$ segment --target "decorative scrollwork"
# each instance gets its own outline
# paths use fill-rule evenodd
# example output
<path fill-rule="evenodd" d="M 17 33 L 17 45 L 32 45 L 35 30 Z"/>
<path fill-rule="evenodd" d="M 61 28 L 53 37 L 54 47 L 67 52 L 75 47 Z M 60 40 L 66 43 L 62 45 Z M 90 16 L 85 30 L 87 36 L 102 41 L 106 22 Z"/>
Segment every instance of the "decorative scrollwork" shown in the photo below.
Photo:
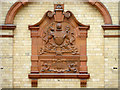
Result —
<path fill-rule="evenodd" d="M 47 15 L 50 19 L 51 18 L 53 17 L 55 13 L 50 11 L 48 11 Z"/>
<path fill-rule="evenodd" d="M 70 18 L 71 15 L 70 12 L 65 12 L 64 14 L 67 19 Z"/>
<path fill-rule="evenodd" d="M 46 63 L 42 65 L 43 67 L 41 71 L 42 72 L 49 71 L 50 68 L 47 63 Z"/>
<path fill-rule="evenodd" d="M 75 73 L 76 71 L 77 73 L 77 69 L 75 67 L 76 65 L 72 63 L 72 64 L 69 65 L 69 71 L 71 71 Z"/>
<path fill-rule="evenodd" d="M 53 64 L 47 65 L 49 64 L 45 63 L 42 65 L 42 69 L 39 71 L 45 73 L 45 72 L 49 73 L 47 72 L 52 73 L 75 73 L 79 70 L 76 69 L 77 65 L 73 63 L 69 64 L 66 68 L 61 66 L 63 65 L 60 63 L 65 63 L 63 62 L 61 60 L 59 65 L 59 61 L 58 61 L 54 64 L 59 66 L 54 66 Z"/>

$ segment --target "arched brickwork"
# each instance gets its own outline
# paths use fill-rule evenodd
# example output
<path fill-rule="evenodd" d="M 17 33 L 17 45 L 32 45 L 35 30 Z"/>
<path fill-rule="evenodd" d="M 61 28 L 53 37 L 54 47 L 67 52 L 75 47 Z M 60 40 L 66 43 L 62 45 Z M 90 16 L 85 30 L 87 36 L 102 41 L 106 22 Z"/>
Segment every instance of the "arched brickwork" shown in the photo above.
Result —
<path fill-rule="evenodd" d="M 29 0 L 19 0 L 18 2 L 14 3 L 8 12 L 6 17 L 5 24 L 13 24 L 15 15 L 16 15 L 19 9 L 29 2 Z M 98 0 L 88 0 L 88 3 L 91 4 L 91 5 L 96 7 L 102 15 L 104 19 L 104 23 L 107 24 L 112 24 L 112 20 L 108 10 L 107 9 L 103 4 L 104 3 L 102 3 Z"/>
<path fill-rule="evenodd" d="M 15 15 L 17 14 L 18 10 L 24 6 L 24 5 L 28 3 L 28 0 L 20 0 L 17 2 L 15 2 L 9 10 L 6 16 L 5 23 L 6 24 L 13 24 Z"/>
<path fill-rule="evenodd" d="M 104 23 L 107 24 L 112 24 L 112 20 L 109 12 L 102 2 L 101 2 L 98 0 L 89 0 L 89 2 L 91 5 L 96 7 L 99 11 L 103 17 L 104 19 Z"/>

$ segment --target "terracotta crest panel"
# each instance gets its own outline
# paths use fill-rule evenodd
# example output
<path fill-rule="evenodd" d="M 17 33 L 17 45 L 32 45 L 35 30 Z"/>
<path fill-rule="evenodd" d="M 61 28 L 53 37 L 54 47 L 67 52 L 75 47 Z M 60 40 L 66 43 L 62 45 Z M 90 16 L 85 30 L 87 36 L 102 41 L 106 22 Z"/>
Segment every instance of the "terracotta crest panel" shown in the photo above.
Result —
<path fill-rule="evenodd" d="M 46 12 L 41 21 L 34 25 L 29 25 L 29 29 L 31 30 L 32 46 L 32 53 L 31 60 L 32 64 L 31 69 L 31 73 L 29 74 L 29 78 L 32 79 L 32 84 L 32 86 L 38 86 L 37 85 L 37 81 L 36 84 L 36 85 L 34 84 L 33 83 L 35 80 L 33 79 L 46 78 L 74 78 L 85 79 L 85 80 L 81 80 L 81 86 L 85 86 L 87 85 L 82 85 L 82 81 L 84 81 L 89 78 L 90 76 L 87 71 L 87 62 L 86 45 L 87 31 L 89 28 L 89 26 L 88 25 L 84 25 L 77 21 L 72 12 L 69 11 L 65 12 L 64 11 L 64 5 L 62 4 L 55 4 L 54 7 L 54 12 L 50 11 Z"/>

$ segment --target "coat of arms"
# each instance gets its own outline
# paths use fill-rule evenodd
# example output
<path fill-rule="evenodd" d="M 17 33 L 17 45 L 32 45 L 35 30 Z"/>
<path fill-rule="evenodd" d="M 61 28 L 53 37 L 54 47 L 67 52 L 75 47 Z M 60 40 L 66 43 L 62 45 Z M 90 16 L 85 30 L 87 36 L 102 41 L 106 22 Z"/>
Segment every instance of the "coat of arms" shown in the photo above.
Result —
<path fill-rule="evenodd" d="M 72 28 L 69 24 L 65 23 L 55 23 L 55 22 L 51 24 L 47 27 L 46 31 L 44 31 L 44 35 L 42 35 L 42 38 L 44 42 L 44 47 L 40 49 L 40 54 L 48 53 L 52 52 L 50 53 L 56 53 L 58 55 L 62 55 L 64 53 L 72 53 L 73 55 L 75 54 L 79 54 L 77 49 L 74 44 L 75 44 L 75 38 L 74 31 L 70 28 Z M 62 28 L 63 24 L 67 25 L 64 27 L 63 26 Z"/>

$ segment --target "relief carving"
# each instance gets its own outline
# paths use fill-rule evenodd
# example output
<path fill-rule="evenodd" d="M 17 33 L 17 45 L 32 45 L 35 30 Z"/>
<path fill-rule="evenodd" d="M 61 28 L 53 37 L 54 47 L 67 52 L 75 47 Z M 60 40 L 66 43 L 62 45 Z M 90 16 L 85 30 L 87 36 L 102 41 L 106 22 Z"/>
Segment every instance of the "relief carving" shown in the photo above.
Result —
<path fill-rule="evenodd" d="M 64 14 L 67 19 L 70 18 L 71 15 L 70 12 L 64 12 Z"/>
<path fill-rule="evenodd" d="M 86 86 L 87 82 L 86 79 L 89 79 L 90 77 L 87 70 L 87 62 L 86 45 L 87 31 L 89 28 L 89 26 L 87 25 L 81 24 L 75 17 L 71 11 L 64 12 L 64 4 L 55 4 L 54 6 L 54 10 L 53 12 L 51 11 L 46 12 L 42 19 L 37 23 L 34 25 L 30 25 L 29 28 L 31 30 L 32 46 L 32 50 L 31 63 L 32 61 L 31 69 L 31 73 L 29 74 L 29 78 L 32 79 L 32 86 L 35 87 L 37 86 L 37 79 L 42 78 L 64 78 L 69 79 L 67 78 L 76 79 L 83 79 L 85 80 L 81 80 L 81 87 Z"/>
<path fill-rule="evenodd" d="M 76 47 L 75 46 L 75 35 L 73 31 L 74 30 L 71 30 L 70 26 L 65 26 L 65 30 L 62 30 L 62 25 L 61 23 L 57 23 L 56 26 L 56 31 L 53 27 L 55 23 L 52 23 L 48 28 L 45 32 L 44 30 L 44 35 L 42 39 L 43 39 L 44 43 L 44 47 L 40 49 L 40 55 L 44 54 L 45 53 L 55 53 L 57 55 L 62 55 L 64 53 L 72 53 L 72 55 L 79 54 L 79 53 Z"/>
<path fill-rule="evenodd" d="M 78 66 L 77 63 L 78 62 L 70 61 L 69 62 L 65 60 L 54 60 L 52 61 L 48 62 L 50 61 L 44 62 L 44 61 L 40 64 L 42 64 L 42 67 L 40 71 L 42 73 L 74 73 L 78 72 L 77 67 Z"/>
<path fill-rule="evenodd" d="M 47 13 L 47 15 L 50 19 L 51 18 L 53 17 L 55 13 L 50 11 Z"/>

